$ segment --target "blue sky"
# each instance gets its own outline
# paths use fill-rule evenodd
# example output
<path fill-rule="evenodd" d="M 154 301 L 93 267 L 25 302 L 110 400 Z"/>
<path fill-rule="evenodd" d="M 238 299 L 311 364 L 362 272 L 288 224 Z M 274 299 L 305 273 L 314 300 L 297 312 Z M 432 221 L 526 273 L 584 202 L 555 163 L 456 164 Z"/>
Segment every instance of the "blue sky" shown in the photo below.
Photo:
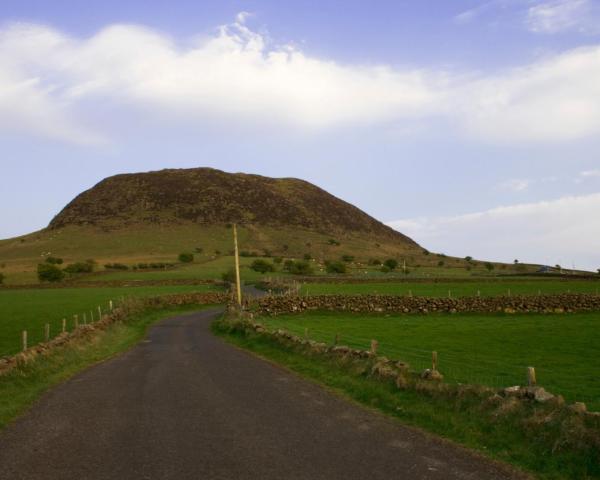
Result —
<path fill-rule="evenodd" d="M 112 174 L 175 167 L 210 166 L 226 170 L 306 178 L 406 233 L 430 249 L 456 255 L 599 268 L 600 199 L 600 3 L 594 0 L 390 1 L 369 2 L 309 1 L 299 2 L 187 1 L 153 2 L 4 0 L 0 5 L 0 134 L 2 178 L 0 238 L 8 237 L 42 228 L 74 195 Z"/>

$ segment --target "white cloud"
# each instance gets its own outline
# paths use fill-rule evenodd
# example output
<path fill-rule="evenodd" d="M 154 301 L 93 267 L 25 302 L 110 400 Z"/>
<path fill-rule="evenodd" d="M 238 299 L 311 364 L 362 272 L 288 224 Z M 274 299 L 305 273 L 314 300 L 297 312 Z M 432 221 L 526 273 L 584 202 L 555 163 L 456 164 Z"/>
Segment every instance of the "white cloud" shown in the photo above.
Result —
<path fill-rule="evenodd" d="M 570 267 L 573 262 L 576 267 L 595 270 L 600 267 L 600 251 L 597 246 L 600 235 L 600 193 L 590 195 L 565 197 L 550 201 L 499 207 L 485 211 L 455 216 L 430 218 L 426 217 L 388 222 L 390 226 L 410 236 L 426 248 L 462 257 L 468 255 L 483 259 L 493 259 L 510 262 L 517 257 L 520 261 L 554 265 L 559 263 Z"/>
<path fill-rule="evenodd" d="M 532 181 L 527 179 L 512 179 L 502 182 L 498 186 L 499 188 L 516 192 L 522 192 L 527 190 L 531 186 Z"/>
<path fill-rule="evenodd" d="M 548 59 L 492 77 L 482 78 L 469 85 L 470 96 L 462 95 L 456 108 L 461 110 L 465 126 L 473 136 L 493 141 L 508 142 L 540 141 L 545 142 L 566 141 L 600 133 L 600 46 L 576 49 Z"/>
<path fill-rule="evenodd" d="M 600 177 L 600 169 L 596 169 L 592 170 L 588 170 L 580 172 L 580 177 L 587 178 L 591 178 Z"/>
<path fill-rule="evenodd" d="M 93 124 L 93 103 L 109 101 L 131 111 L 146 115 L 179 115 L 187 120 L 219 118 L 251 124 L 273 124 L 314 131 L 332 127 L 395 124 L 395 128 L 419 123 L 421 132 L 440 124 L 440 119 L 468 139 L 495 142 L 568 141 L 600 133 L 600 46 L 577 49 L 527 66 L 491 76 L 474 75 L 469 72 L 456 72 L 451 75 L 440 69 L 407 68 L 401 69 L 384 66 L 346 65 L 308 55 L 294 47 L 272 45 L 268 38 L 249 29 L 244 22 L 249 14 L 242 12 L 234 24 L 220 27 L 215 34 L 183 44 L 163 34 L 140 26 L 112 25 L 88 38 L 75 38 L 45 26 L 17 24 L 0 29 L 0 131 L 11 128 L 82 143 L 100 141 L 104 133 L 110 137 L 111 125 L 95 123 L 95 131 L 80 125 Z"/>
<path fill-rule="evenodd" d="M 591 0 L 554 0 L 531 6 L 528 10 L 527 15 L 527 25 L 530 31 L 537 33 L 552 34 L 570 30 L 575 30 L 584 33 L 589 33 L 598 32 L 596 10 Z"/>

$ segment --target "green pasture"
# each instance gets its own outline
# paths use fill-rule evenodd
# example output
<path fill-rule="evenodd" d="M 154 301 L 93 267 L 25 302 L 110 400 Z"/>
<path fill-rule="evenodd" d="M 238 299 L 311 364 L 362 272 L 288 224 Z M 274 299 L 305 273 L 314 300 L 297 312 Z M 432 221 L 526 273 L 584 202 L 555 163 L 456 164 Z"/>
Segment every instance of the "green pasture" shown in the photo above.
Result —
<path fill-rule="evenodd" d="M 27 329 L 29 344 L 33 345 L 43 340 L 44 330 L 44 324 L 50 323 L 52 337 L 60 332 L 62 319 L 66 317 L 69 330 L 73 325 L 73 315 L 78 314 L 81 322 L 84 312 L 88 320 L 92 313 L 96 319 L 98 305 L 106 312 L 110 300 L 117 302 L 120 297 L 145 296 L 151 296 L 175 293 L 212 291 L 219 288 L 212 285 L 195 285 L 189 286 L 116 287 L 112 288 L 76 288 L 0 290 L 0 356 L 10 355 L 18 352 L 21 347 L 21 332 Z"/>
<path fill-rule="evenodd" d="M 363 294 L 398 295 L 408 295 L 438 297 L 478 296 L 478 292 L 483 296 L 512 295 L 526 295 L 572 293 L 590 293 L 595 294 L 600 292 L 600 280 L 536 279 L 522 279 L 485 279 L 456 282 L 434 282 L 409 282 L 353 283 L 306 283 L 302 285 L 301 293 L 305 295 L 338 294 L 352 295 Z"/>
<path fill-rule="evenodd" d="M 502 387 L 526 383 L 526 367 L 535 366 L 539 384 L 555 394 L 562 394 L 568 401 L 585 401 L 591 408 L 600 410 L 600 357 L 597 352 L 600 341 L 600 313 L 548 315 L 536 314 L 507 315 L 503 314 L 486 315 L 472 314 L 450 315 L 446 314 L 418 315 L 369 315 L 317 312 L 260 319 L 271 328 L 282 328 L 302 336 L 307 332 L 309 338 L 332 344 L 337 333 L 340 344 L 368 350 L 372 338 L 379 342 L 379 353 L 390 358 L 408 362 L 416 371 L 431 367 L 431 351 L 438 351 L 439 369 L 449 382 L 471 383 Z"/>

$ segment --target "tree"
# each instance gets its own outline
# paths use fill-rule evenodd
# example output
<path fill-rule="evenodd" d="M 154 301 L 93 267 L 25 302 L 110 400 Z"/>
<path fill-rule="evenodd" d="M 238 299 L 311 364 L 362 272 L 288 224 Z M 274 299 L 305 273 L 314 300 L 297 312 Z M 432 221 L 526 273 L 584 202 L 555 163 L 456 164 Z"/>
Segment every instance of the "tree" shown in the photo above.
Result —
<path fill-rule="evenodd" d="M 600 274 L 600 268 L 598 268 L 597 271 L 598 274 Z M 1 283 L 1 282 L 0 281 L 0 283 Z"/>
<path fill-rule="evenodd" d="M 59 265 L 63 263 L 63 259 L 61 258 L 49 256 L 50 257 L 47 257 L 45 261 L 50 264 L 52 264 Z"/>
<path fill-rule="evenodd" d="M 494 265 L 490 262 L 486 262 L 484 265 L 487 270 L 491 272 L 494 268 Z"/>
<path fill-rule="evenodd" d="M 38 278 L 40 282 L 59 282 L 64 278 L 65 274 L 60 268 L 53 264 L 45 263 L 41 264 L 38 264 L 37 271 Z"/>
<path fill-rule="evenodd" d="M 515 259 L 514 262 L 515 265 L 519 263 L 519 260 L 517 259 Z"/>
<path fill-rule="evenodd" d="M 190 263 L 194 261 L 194 253 L 184 252 L 179 254 L 178 258 L 181 263 Z"/>
<path fill-rule="evenodd" d="M 342 262 L 338 261 L 334 261 L 336 262 L 327 262 L 326 267 L 327 274 L 328 273 L 341 274 L 345 274 L 347 270 L 346 268 L 346 264 Z"/>
<path fill-rule="evenodd" d="M 309 262 L 305 261 L 291 261 L 291 264 L 289 264 L 288 271 L 293 274 L 298 275 L 309 275 L 313 273 L 313 270 Z"/>
<path fill-rule="evenodd" d="M 76 262 L 68 265 L 64 268 L 64 272 L 65 272 L 71 275 L 76 274 L 80 274 L 89 273 L 93 272 L 94 268 L 94 263 L 89 260 L 84 262 Z"/>
<path fill-rule="evenodd" d="M 472 256 L 466 256 L 465 259 L 465 261 L 470 262 L 474 259 L 473 258 Z"/>
<path fill-rule="evenodd" d="M 390 271 L 396 269 L 396 268 L 398 265 L 398 261 L 392 258 L 391 258 L 384 261 L 384 266 L 388 268 Z"/>
<path fill-rule="evenodd" d="M 273 264 L 265 260 L 261 259 L 257 259 L 252 262 L 250 268 L 255 271 L 263 274 L 268 272 L 272 272 L 275 270 Z"/>
<path fill-rule="evenodd" d="M 235 270 L 232 268 L 227 271 L 223 273 L 222 273 L 221 277 L 223 281 L 230 283 L 235 283 L 236 281 L 236 275 Z"/>

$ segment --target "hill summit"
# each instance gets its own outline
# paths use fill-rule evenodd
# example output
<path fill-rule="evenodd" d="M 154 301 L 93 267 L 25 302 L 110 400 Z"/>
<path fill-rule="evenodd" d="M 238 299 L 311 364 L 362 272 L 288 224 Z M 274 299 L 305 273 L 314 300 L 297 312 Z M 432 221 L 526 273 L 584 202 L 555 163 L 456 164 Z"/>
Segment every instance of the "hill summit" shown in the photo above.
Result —
<path fill-rule="evenodd" d="M 245 225 L 301 228 L 324 234 L 348 233 L 380 238 L 386 242 L 397 242 L 406 246 L 417 246 L 414 241 L 380 222 L 354 206 L 305 181 L 292 178 L 274 178 L 242 173 L 229 173 L 209 168 L 169 169 L 153 172 L 117 175 L 104 179 L 92 188 L 80 194 L 63 209 L 49 224 L 50 230 L 70 226 L 95 226 L 113 230 L 134 225 L 160 225 L 185 224 L 218 225 L 233 223 Z"/>

